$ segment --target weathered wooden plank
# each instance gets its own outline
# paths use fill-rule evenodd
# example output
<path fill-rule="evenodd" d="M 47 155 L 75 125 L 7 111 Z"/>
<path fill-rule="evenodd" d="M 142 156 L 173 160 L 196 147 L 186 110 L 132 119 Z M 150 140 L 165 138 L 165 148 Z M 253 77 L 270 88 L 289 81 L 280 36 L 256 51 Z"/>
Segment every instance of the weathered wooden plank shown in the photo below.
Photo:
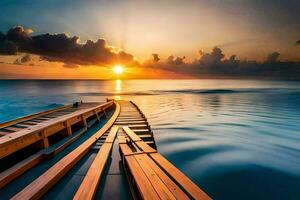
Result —
<path fill-rule="evenodd" d="M 154 149 L 147 144 L 143 141 L 138 141 L 134 143 L 143 151 L 147 153 L 153 153 L 158 151 Z"/>
<path fill-rule="evenodd" d="M 23 129 L 23 128 L 14 127 L 10 126 L 11 127 L 6 127 L 3 129 L 16 132 Z"/>
<path fill-rule="evenodd" d="M 119 128 L 118 126 L 113 126 L 110 131 L 105 141 L 105 143 L 113 143 Z"/>
<path fill-rule="evenodd" d="M 159 177 L 162 181 L 168 188 L 176 198 L 177 199 L 183 200 L 187 200 L 190 198 L 183 192 L 180 187 L 176 185 L 172 179 L 165 174 L 161 168 L 147 155 L 144 159 L 144 162 L 148 162 L 147 163 L 154 171 Z"/>
<path fill-rule="evenodd" d="M 129 128 L 134 129 L 144 129 L 149 127 L 149 125 L 147 124 L 144 124 L 140 125 L 129 125 Z"/>
<path fill-rule="evenodd" d="M 150 133 L 152 132 L 148 129 L 132 129 L 137 135 Z"/>
<path fill-rule="evenodd" d="M 18 163 L 12 167 L 5 171 L 0 173 L 0 189 L 4 187 L 7 184 L 22 174 L 29 169 L 37 164 L 43 159 L 43 156 L 40 152 L 39 154 L 35 154 L 22 161 Z"/>
<path fill-rule="evenodd" d="M 170 175 L 192 198 L 202 200 L 210 200 L 211 198 L 202 190 L 186 176 L 178 169 L 171 163 L 165 158 L 158 153 L 151 153 L 150 155 L 156 163 Z"/>
<path fill-rule="evenodd" d="M 136 183 L 138 189 L 143 199 L 160 199 L 158 195 L 147 177 L 141 168 L 134 156 L 133 155 L 131 156 L 126 156 L 125 159 L 128 165 L 130 171 L 133 176 Z"/>
<path fill-rule="evenodd" d="M 21 191 L 15 195 L 12 199 L 38 199 L 46 192 L 59 180 L 83 157 L 88 151 L 94 143 L 99 138 L 110 128 L 118 116 L 120 111 L 120 107 L 118 103 L 114 102 L 116 106 L 116 109 L 113 115 L 103 127 L 91 137 L 78 147 L 63 158 L 44 173 Z"/>
<path fill-rule="evenodd" d="M 103 171 L 108 159 L 108 157 L 111 151 L 114 140 L 119 128 L 118 126 L 113 126 L 110 130 L 110 131 L 99 151 L 96 156 L 85 177 L 75 195 L 73 199 L 80 199 L 84 200 L 89 199 L 93 199 L 96 192 L 96 190 L 100 181 Z M 89 188 L 88 190 L 86 189 Z"/>
<path fill-rule="evenodd" d="M 126 133 L 131 139 L 131 140 L 135 142 L 138 141 L 142 141 L 141 138 L 136 135 L 128 126 L 121 127 L 123 128 L 123 129 Z"/>
<path fill-rule="evenodd" d="M 119 118 L 115 121 L 119 123 L 119 122 L 123 122 L 121 123 L 126 122 L 148 122 L 144 119 L 119 119 Z"/>
<path fill-rule="evenodd" d="M 141 122 L 135 122 L 126 121 L 122 122 L 116 122 L 115 125 L 120 125 L 120 126 L 125 125 L 129 126 L 128 125 L 130 126 L 131 125 L 139 125 L 143 124 L 144 125 L 148 125 L 148 122 L 143 121 Z"/>
<path fill-rule="evenodd" d="M 131 148 L 126 144 L 122 143 L 124 144 L 119 144 L 120 148 L 121 151 L 124 156 L 132 155 L 136 152 L 133 152 Z"/>
<path fill-rule="evenodd" d="M 0 135 L 3 136 L 4 136 L 11 133 L 11 132 L 4 131 L 0 131 Z"/>
<path fill-rule="evenodd" d="M 21 122 L 20 124 L 31 125 L 36 125 L 38 123 L 34 122 L 24 121 L 25 122 Z"/>
<path fill-rule="evenodd" d="M 82 182 L 73 199 L 76 200 L 89 200 L 93 199 L 95 195 L 97 190 L 96 190 L 99 184 L 101 177 L 102 174 L 112 148 L 112 143 L 104 143 L 97 154 L 85 177 Z"/>
<path fill-rule="evenodd" d="M 118 135 L 118 140 L 120 144 L 122 144 L 126 143 L 127 137 L 124 135 Z"/>
<path fill-rule="evenodd" d="M 135 158 L 141 167 L 147 177 L 155 190 L 161 199 L 171 199 L 175 200 L 176 199 L 175 197 L 168 188 L 161 180 L 155 172 L 148 163 L 147 161 L 147 157 L 149 157 L 145 154 L 140 154 L 138 155 L 134 155 Z"/>

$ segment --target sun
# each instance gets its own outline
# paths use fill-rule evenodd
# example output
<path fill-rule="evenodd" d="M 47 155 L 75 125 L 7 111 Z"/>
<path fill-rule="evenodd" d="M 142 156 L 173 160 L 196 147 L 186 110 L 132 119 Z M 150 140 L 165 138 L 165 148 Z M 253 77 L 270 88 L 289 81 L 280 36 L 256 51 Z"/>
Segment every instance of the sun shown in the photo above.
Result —
<path fill-rule="evenodd" d="M 113 72 L 118 75 L 124 74 L 123 73 L 124 71 L 124 67 L 120 65 L 117 65 L 113 67 Z"/>

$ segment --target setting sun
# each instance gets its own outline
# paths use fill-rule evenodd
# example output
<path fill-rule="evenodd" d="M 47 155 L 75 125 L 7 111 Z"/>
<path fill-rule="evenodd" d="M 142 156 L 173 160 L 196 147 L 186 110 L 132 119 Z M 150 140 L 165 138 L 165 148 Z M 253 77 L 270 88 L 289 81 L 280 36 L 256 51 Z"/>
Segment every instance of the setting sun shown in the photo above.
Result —
<path fill-rule="evenodd" d="M 121 75 L 124 71 L 124 67 L 120 65 L 117 65 L 113 67 L 113 72 L 116 74 Z"/>

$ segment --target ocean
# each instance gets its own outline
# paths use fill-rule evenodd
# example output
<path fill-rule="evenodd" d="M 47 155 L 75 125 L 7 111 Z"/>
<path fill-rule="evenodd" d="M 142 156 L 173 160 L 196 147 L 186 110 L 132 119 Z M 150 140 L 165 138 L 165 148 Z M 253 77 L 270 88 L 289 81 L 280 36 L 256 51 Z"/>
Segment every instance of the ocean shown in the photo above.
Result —
<path fill-rule="evenodd" d="M 0 80 L 0 123 L 4 121 L 78 101 L 104 101 L 108 98 L 134 100 L 147 117 L 152 127 L 159 151 L 201 187 L 214 199 L 278 199 L 283 200 L 300 199 L 300 82 L 240 80 L 206 80 L 95 80 L 91 81 L 81 80 Z"/>

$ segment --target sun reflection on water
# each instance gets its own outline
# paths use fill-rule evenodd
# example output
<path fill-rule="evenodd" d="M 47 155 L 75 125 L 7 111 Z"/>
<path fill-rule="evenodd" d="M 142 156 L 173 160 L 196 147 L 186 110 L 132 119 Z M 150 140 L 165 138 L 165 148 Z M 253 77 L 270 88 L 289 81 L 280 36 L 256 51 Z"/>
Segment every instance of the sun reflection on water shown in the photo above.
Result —
<path fill-rule="evenodd" d="M 118 79 L 116 80 L 115 81 L 115 87 L 114 92 L 115 94 L 113 98 L 117 100 L 120 100 L 121 98 L 120 93 L 121 95 L 122 89 L 122 80 Z"/>

